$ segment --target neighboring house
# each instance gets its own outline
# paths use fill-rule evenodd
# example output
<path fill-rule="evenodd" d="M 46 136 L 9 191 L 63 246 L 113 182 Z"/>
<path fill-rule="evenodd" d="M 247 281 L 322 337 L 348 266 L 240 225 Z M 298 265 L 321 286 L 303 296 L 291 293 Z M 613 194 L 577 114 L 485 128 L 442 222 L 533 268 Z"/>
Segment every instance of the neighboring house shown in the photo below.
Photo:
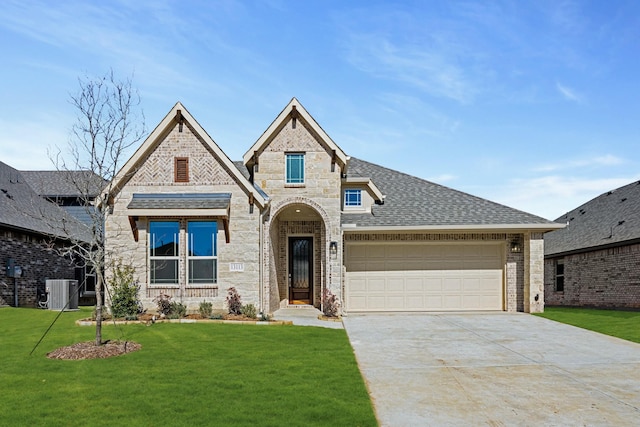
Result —
<path fill-rule="evenodd" d="M 93 204 L 100 191 L 109 183 L 92 171 L 78 171 L 56 170 L 54 171 L 21 171 L 22 175 L 31 188 L 40 196 L 58 205 L 73 217 L 90 226 L 102 217 L 94 214 Z M 77 267 L 73 278 L 79 282 L 79 305 L 95 305 L 95 297 L 96 275 L 92 267 L 88 266 Z"/>
<path fill-rule="evenodd" d="M 545 234 L 545 302 L 549 305 L 584 306 L 610 308 L 640 308 L 640 180 L 603 194 L 560 217 L 555 221 L 567 224 L 566 228 Z"/>
<path fill-rule="evenodd" d="M 39 195 L 60 206 L 70 214 L 86 224 L 92 224 L 91 205 L 100 192 L 108 184 L 103 178 L 91 171 L 61 171 L 21 171 L 22 175 L 31 188 Z"/>
<path fill-rule="evenodd" d="M 203 299 L 222 309 L 228 287 L 236 287 L 244 303 L 252 303 L 266 314 L 291 304 L 306 304 L 321 308 L 325 289 L 340 299 L 343 313 L 396 311 L 496 310 L 538 312 L 543 310 L 543 233 L 563 226 L 548 220 L 346 155 L 294 97 L 239 162 L 232 162 L 184 107 L 178 102 L 117 174 L 111 188 L 118 189 L 108 196 L 114 210 L 106 221 L 106 252 L 133 264 L 145 307 L 154 308 L 154 298 L 163 293 L 195 310 Z"/>
<path fill-rule="evenodd" d="M 63 256 L 56 250 L 67 244 L 67 233 L 77 237 L 82 235 L 83 231 L 80 223 L 56 205 L 38 196 L 28 184 L 20 172 L 0 161 L 0 263 L 2 267 L 0 274 L 0 305 L 16 305 L 16 298 L 19 306 L 36 306 L 37 289 L 44 290 L 46 279 L 73 279 L 75 274 L 74 266 L 70 259 Z"/>

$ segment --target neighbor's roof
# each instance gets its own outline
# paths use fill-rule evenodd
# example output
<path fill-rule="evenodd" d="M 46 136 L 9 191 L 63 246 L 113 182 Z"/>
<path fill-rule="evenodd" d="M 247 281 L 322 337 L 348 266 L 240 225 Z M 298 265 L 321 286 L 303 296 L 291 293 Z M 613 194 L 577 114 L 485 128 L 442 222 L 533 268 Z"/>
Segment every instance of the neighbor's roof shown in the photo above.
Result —
<path fill-rule="evenodd" d="M 87 196 L 91 199 L 95 198 L 105 186 L 108 182 L 92 171 L 21 171 L 22 175 L 30 186 L 38 195 L 51 198 L 56 197 L 77 197 Z"/>
<path fill-rule="evenodd" d="M 386 227 L 400 229 L 475 229 L 535 229 L 545 231 L 563 226 L 532 214 L 527 213 L 478 197 L 440 185 L 403 173 L 355 158 L 351 157 L 348 168 L 348 175 L 353 176 L 370 177 L 386 197 L 383 205 L 373 205 L 371 214 L 342 213 L 342 224 L 344 229 L 373 229 Z"/>
<path fill-rule="evenodd" d="M 38 195 L 29 185 L 20 172 L 0 161 L 0 224 L 6 227 L 28 232 L 33 232 L 49 236 L 66 239 L 70 237 L 89 242 L 89 235 L 87 235 L 87 227 L 55 204 L 48 201 Z"/>
<path fill-rule="evenodd" d="M 609 246 L 616 246 L 640 240 L 640 180 L 606 193 L 599 196 L 558 218 L 556 221 L 567 224 L 566 228 L 545 234 L 545 256 L 557 255 L 575 252 L 581 252 Z"/>

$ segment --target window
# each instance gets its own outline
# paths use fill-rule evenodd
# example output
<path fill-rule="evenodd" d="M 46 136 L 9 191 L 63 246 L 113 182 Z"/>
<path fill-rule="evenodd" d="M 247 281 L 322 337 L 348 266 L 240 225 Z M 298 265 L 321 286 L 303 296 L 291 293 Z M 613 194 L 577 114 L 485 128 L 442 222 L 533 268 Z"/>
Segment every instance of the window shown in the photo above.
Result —
<path fill-rule="evenodd" d="M 286 184 L 304 184 L 304 154 L 286 154 Z"/>
<path fill-rule="evenodd" d="M 174 182 L 189 182 L 189 169 L 188 167 L 189 163 L 189 159 L 185 157 L 176 157 L 174 167 Z"/>
<path fill-rule="evenodd" d="M 560 259 L 555 261 L 555 291 L 559 292 L 563 292 L 564 290 L 564 260 Z"/>
<path fill-rule="evenodd" d="M 178 247 L 180 226 L 178 221 L 151 221 L 149 225 L 149 250 L 150 272 L 150 283 L 158 285 L 178 284 Z"/>
<path fill-rule="evenodd" d="M 345 208 L 357 208 L 362 207 L 362 197 L 361 190 L 357 189 L 348 189 L 344 191 L 344 204 Z"/>
<path fill-rule="evenodd" d="M 217 223 L 214 221 L 189 221 L 187 225 L 188 245 L 188 284 L 212 284 L 217 283 Z"/>

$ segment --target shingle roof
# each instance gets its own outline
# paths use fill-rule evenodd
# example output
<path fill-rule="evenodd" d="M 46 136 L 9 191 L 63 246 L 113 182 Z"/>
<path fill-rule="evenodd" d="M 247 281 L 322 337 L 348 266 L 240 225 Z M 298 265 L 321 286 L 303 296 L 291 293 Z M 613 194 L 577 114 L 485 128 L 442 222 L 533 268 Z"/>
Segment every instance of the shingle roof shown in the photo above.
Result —
<path fill-rule="evenodd" d="M 26 181 L 38 195 L 46 197 L 68 197 L 89 196 L 92 200 L 106 186 L 107 182 L 103 178 L 91 171 L 22 171 L 21 173 Z"/>
<path fill-rule="evenodd" d="M 383 205 L 374 205 L 371 214 L 342 213 L 342 224 L 354 224 L 358 227 L 379 226 L 385 227 L 437 226 L 518 225 L 543 225 L 548 224 L 554 228 L 557 224 L 540 217 L 527 213 L 481 198 L 390 169 L 352 157 L 347 170 L 348 175 L 371 178 L 386 197 Z"/>
<path fill-rule="evenodd" d="M 545 234 L 545 256 L 586 250 L 604 246 L 617 245 L 640 239 L 640 180 L 601 195 L 558 218 L 556 221 L 568 224 L 566 228 Z"/>
<path fill-rule="evenodd" d="M 154 193 L 150 194 L 146 193 L 144 194 L 133 194 L 133 198 L 127 207 L 129 209 L 225 209 L 229 207 L 231 197 L 231 193 Z"/>
<path fill-rule="evenodd" d="M 65 238 L 72 237 L 88 241 L 90 236 L 86 234 L 86 227 L 77 220 L 55 204 L 48 201 L 39 196 L 28 184 L 20 172 L 0 161 L 0 224 L 11 228 L 38 233 L 50 236 Z"/>

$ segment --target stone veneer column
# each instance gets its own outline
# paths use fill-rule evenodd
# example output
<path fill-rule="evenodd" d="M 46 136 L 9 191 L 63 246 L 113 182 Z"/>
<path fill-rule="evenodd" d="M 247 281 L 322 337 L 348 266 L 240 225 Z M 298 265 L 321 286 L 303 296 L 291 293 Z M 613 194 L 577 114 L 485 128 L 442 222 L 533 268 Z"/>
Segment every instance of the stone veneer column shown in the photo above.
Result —
<path fill-rule="evenodd" d="M 544 243 L 542 233 L 524 233 L 524 277 L 525 281 L 524 292 L 524 308 L 525 312 L 534 313 L 544 312 Z"/>

